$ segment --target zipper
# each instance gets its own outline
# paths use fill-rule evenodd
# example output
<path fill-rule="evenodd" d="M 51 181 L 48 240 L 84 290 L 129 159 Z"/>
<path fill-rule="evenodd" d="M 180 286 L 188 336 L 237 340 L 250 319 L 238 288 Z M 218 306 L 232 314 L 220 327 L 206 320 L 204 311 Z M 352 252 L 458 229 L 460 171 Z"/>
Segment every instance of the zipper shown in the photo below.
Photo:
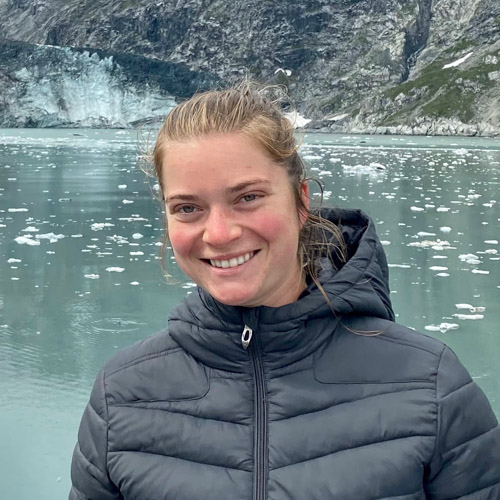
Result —
<path fill-rule="evenodd" d="M 267 407 L 267 395 L 266 382 L 261 349 L 258 337 L 253 336 L 253 330 L 245 325 L 242 335 L 242 345 L 244 349 L 248 349 L 252 363 L 254 382 L 254 407 L 255 421 L 254 444 L 254 461 L 255 465 L 254 484 L 253 488 L 254 492 L 254 500 L 265 500 L 266 496 L 266 486 L 268 466 L 268 459 L 267 450 L 268 446 L 267 439 L 268 416 Z"/>
<path fill-rule="evenodd" d="M 252 329 L 245 325 L 242 333 L 241 340 L 242 345 L 245 350 L 247 350 L 252 338 L 253 333 Z"/>

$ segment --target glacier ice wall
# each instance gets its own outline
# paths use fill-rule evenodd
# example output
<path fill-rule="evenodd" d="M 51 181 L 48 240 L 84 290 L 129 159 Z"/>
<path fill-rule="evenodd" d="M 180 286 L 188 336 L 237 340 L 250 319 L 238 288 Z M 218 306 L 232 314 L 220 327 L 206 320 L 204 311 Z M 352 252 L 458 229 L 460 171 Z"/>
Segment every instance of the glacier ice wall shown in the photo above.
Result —
<path fill-rule="evenodd" d="M 154 72 L 163 71 L 155 61 L 149 82 L 147 70 L 139 76 L 130 67 L 135 61 L 126 60 L 126 65 L 120 64 L 113 55 L 106 56 L 95 51 L 81 50 L 65 47 L 11 43 L 6 50 L 0 51 L 0 127 L 84 127 L 127 128 L 143 122 L 163 118 L 175 104 L 175 97 L 158 83 L 161 79 L 155 77 Z M 184 79 L 189 80 L 189 74 L 184 74 Z"/>

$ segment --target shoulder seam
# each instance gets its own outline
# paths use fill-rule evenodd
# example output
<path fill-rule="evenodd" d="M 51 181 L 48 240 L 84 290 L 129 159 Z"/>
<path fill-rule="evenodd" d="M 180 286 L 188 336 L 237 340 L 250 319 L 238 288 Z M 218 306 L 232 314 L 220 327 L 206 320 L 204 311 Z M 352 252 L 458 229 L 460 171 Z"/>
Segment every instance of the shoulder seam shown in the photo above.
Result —
<path fill-rule="evenodd" d="M 408 342 L 401 339 L 397 339 L 384 337 L 379 335 L 372 337 L 377 339 L 382 340 L 393 343 L 403 345 L 410 347 L 427 352 L 435 357 L 440 361 L 442 353 L 436 352 L 430 349 L 423 346 L 416 345 L 415 343 Z M 389 320 L 384 320 L 393 323 L 385 330 L 381 333 L 387 333 L 391 328 L 395 328 L 396 323 Z"/>
<path fill-rule="evenodd" d="M 182 347 L 176 347 L 162 351 L 145 355 L 130 361 L 113 370 L 110 371 L 106 374 L 109 376 L 113 375 L 122 370 L 130 367 L 145 361 L 149 360 L 168 355 L 170 353 L 182 350 Z"/>

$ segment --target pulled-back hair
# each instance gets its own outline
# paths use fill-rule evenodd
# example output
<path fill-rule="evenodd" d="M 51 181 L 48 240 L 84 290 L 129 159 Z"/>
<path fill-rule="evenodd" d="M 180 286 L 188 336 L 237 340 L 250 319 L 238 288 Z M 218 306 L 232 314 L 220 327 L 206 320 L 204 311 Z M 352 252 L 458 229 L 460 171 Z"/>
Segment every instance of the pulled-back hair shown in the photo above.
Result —
<path fill-rule="evenodd" d="M 306 276 L 313 280 L 327 299 L 326 295 L 318 280 L 321 257 L 330 257 L 331 262 L 345 262 L 346 254 L 342 236 L 337 226 L 321 216 L 319 210 L 308 211 L 301 196 L 303 183 L 307 181 L 305 166 L 299 155 L 292 122 L 282 113 L 279 99 L 273 99 L 272 94 L 285 93 L 277 87 L 266 87 L 246 81 L 234 87 L 224 90 L 216 90 L 200 93 L 181 103 L 170 112 L 159 132 L 153 152 L 154 169 L 162 194 L 164 189 L 162 172 L 166 149 L 171 142 L 184 142 L 217 134 L 240 133 L 255 141 L 278 167 L 286 170 L 296 204 L 297 213 L 307 213 L 307 219 L 300 232 L 297 252 L 299 264 Z M 168 229 L 164 216 L 165 231 L 162 254 L 168 241 Z"/>

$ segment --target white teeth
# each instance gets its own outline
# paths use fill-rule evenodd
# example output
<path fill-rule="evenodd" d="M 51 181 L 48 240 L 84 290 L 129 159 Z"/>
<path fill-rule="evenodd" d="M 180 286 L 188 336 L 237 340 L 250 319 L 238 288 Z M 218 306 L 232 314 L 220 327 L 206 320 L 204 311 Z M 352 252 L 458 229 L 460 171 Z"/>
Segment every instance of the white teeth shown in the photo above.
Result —
<path fill-rule="evenodd" d="M 215 267 L 222 268 L 236 267 L 243 264 L 249 260 L 255 254 L 252 252 L 227 260 L 214 260 L 210 259 L 211 265 Z"/>

